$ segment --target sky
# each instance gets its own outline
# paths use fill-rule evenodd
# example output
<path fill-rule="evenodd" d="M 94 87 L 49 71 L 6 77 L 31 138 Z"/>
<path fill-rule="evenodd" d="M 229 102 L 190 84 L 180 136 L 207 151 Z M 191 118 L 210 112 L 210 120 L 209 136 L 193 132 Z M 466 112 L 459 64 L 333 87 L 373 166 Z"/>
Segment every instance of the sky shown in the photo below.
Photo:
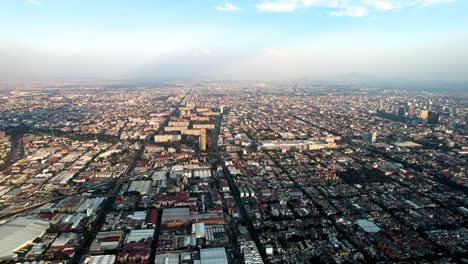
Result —
<path fill-rule="evenodd" d="M 0 0 L 0 80 L 28 81 L 33 80 L 119 80 L 132 79 L 165 80 L 209 79 L 218 80 L 286 80 L 302 78 L 331 80 L 352 74 L 359 74 L 379 78 L 424 81 L 439 80 L 457 82 L 468 82 L 468 0 L 207 0 Z"/>

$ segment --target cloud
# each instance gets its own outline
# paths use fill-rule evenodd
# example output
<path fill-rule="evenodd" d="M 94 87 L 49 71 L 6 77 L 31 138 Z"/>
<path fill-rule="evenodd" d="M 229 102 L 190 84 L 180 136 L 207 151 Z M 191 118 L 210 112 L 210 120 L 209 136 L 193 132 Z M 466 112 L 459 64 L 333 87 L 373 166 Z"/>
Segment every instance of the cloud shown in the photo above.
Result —
<path fill-rule="evenodd" d="M 26 0 L 25 2 L 30 5 L 39 5 L 41 4 L 40 0 Z"/>
<path fill-rule="evenodd" d="M 367 9 L 363 7 L 359 6 L 355 6 L 357 7 L 348 7 L 335 11 L 330 12 L 330 15 L 335 16 L 342 16 L 361 17 L 366 16 L 368 13 Z"/>
<path fill-rule="evenodd" d="M 365 0 L 364 3 L 375 8 L 379 10 L 385 10 L 383 11 L 391 10 L 397 8 L 397 6 L 391 3 L 392 2 L 377 0 Z"/>
<path fill-rule="evenodd" d="M 333 0 L 300 0 L 300 1 L 305 7 L 316 6 L 324 6 L 333 7 L 337 7 L 343 4 L 344 2 L 345 1 Z"/>
<path fill-rule="evenodd" d="M 455 0 L 418 0 L 420 1 L 416 1 L 420 4 L 418 5 L 426 6 L 434 4 L 447 3 L 457 1 Z"/>
<path fill-rule="evenodd" d="M 335 16 L 345 16 L 362 17 L 367 15 L 373 11 L 388 11 L 396 9 L 423 6 L 452 2 L 457 0 L 263 0 L 255 5 L 258 10 L 262 12 L 293 12 L 299 9 L 302 9 L 316 7 L 331 9 L 329 14 Z"/>
<path fill-rule="evenodd" d="M 296 10 L 298 6 L 297 1 L 293 0 L 281 0 L 277 1 L 264 1 L 260 3 L 256 4 L 256 8 L 260 11 L 265 12 L 291 12 Z"/>
<path fill-rule="evenodd" d="M 225 2 L 223 5 L 217 6 L 216 5 L 216 10 L 221 11 L 227 12 L 238 11 L 239 9 L 238 7 L 233 4 L 229 2 Z"/>

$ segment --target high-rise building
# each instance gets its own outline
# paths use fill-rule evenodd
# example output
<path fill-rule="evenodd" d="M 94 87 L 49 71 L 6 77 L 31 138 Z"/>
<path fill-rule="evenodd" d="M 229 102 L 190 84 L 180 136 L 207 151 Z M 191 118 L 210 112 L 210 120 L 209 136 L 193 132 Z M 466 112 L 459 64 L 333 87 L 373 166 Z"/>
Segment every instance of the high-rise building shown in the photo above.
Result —
<path fill-rule="evenodd" d="M 420 109 L 419 116 L 419 117 L 423 119 L 427 119 L 428 117 L 428 110 L 423 110 L 425 109 L 421 110 Z"/>
<path fill-rule="evenodd" d="M 407 109 L 408 116 L 409 115 L 411 116 L 414 115 L 414 111 L 415 109 L 414 105 L 409 105 Z"/>
<path fill-rule="evenodd" d="M 206 131 L 205 129 L 201 129 L 200 132 L 199 142 L 199 146 L 200 150 L 205 151 L 207 146 L 206 145 Z"/>
<path fill-rule="evenodd" d="M 427 120 L 428 124 L 430 124 L 437 125 L 439 122 L 439 114 L 433 111 L 429 111 L 428 114 L 428 122 Z"/>
<path fill-rule="evenodd" d="M 398 109 L 398 115 L 401 116 L 405 116 L 406 114 L 406 108 L 404 106 L 400 106 Z"/>
<path fill-rule="evenodd" d="M 361 137 L 363 141 L 368 141 L 366 142 L 374 143 L 376 141 L 377 137 L 377 133 L 375 132 L 369 132 L 367 133 L 363 133 Z"/>

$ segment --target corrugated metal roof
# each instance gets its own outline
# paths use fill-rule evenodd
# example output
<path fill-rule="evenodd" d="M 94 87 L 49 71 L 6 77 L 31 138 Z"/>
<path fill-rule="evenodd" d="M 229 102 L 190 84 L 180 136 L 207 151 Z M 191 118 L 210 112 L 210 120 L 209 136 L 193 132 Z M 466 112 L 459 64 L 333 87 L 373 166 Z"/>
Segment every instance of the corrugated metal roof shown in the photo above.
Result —
<path fill-rule="evenodd" d="M 154 264 L 179 264 L 180 254 L 178 253 L 164 253 L 166 254 L 162 254 L 156 255 Z"/>
<path fill-rule="evenodd" d="M 380 231 L 380 228 L 372 222 L 364 219 L 359 219 L 358 221 L 357 219 L 357 224 L 363 229 L 367 232 L 374 233 Z"/>
<path fill-rule="evenodd" d="M 32 242 L 35 238 L 40 237 L 46 232 L 50 225 L 48 221 L 36 218 L 30 217 L 19 217 L 15 219 L 4 224 L 0 226 L 0 258 L 7 259 L 12 257 L 15 255 L 14 251 Z"/>
<path fill-rule="evenodd" d="M 115 263 L 116 258 L 115 255 L 103 255 L 99 256 L 92 256 L 87 259 L 90 260 L 86 263 L 89 264 L 111 264 Z"/>
<path fill-rule="evenodd" d="M 207 248 L 205 249 L 200 249 L 200 256 L 201 264 L 228 264 L 225 248 Z"/>

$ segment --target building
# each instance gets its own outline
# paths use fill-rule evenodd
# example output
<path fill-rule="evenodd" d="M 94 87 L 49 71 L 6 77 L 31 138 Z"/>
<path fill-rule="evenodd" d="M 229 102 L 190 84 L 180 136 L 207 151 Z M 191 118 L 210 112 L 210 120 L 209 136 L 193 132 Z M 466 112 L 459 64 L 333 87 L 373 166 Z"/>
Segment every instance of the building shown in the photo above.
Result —
<path fill-rule="evenodd" d="M 146 216 L 146 223 L 145 223 L 147 228 L 156 228 L 157 223 L 159 214 L 158 213 L 157 209 L 150 209 Z"/>
<path fill-rule="evenodd" d="M 58 237 L 56 238 L 50 246 L 46 254 L 46 256 L 53 258 L 57 257 L 58 256 L 66 256 L 70 257 L 74 256 L 76 250 L 80 244 L 81 240 L 82 240 L 82 236 L 77 233 L 63 233 Z"/>
<path fill-rule="evenodd" d="M 94 198 L 90 198 L 83 201 L 80 205 L 76 211 L 77 212 L 86 212 L 88 215 L 89 216 L 99 209 L 100 205 L 104 202 L 106 198 L 102 197 L 98 197 Z"/>
<path fill-rule="evenodd" d="M 287 140 L 291 140 L 295 139 L 295 135 L 293 133 L 289 132 L 284 132 L 286 133 L 279 133 L 282 139 Z"/>
<path fill-rule="evenodd" d="M 120 244 L 124 237 L 124 232 L 120 230 L 119 231 L 101 232 L 98 233 L 92 243 L 90 247 L 89 251 L 93 253 L 93 254 L 102 253 L 107 252 L 105 251 L 117 250 Z"/>
<path fill-rule="evenodd" d="M 375 233 L 380 231 L 380 228 L 372 222 L 366 219 L 358 219 L 356 222 L 358 226 L 364 230 L 366 232 L 371 233 Z"/>
<path fill-rule="evenodd" d="M 194 121 L 209 121 L 210 118 L 207 116 L 193 116 L 189 118 L 191 119 L 189 120 Z"/>
<path fill-rule="evenodd" d="M 177 142 L 181 140 L 181 135 L 155 135 L 154 138 L 154 142 Z"/>
<path fill-rule="evenodd" d="M 141 195 L 146 195 L 150 189 L 151 187 L 152 181 L 150 180 L 143 180 L 139 181 L 133 181 L 130 186 L 128 190 L 128 192 L 137 192 Z"/>
<path fill-rule="evenodd" d="M 205 232 L 206 244 L 209 245 L 218 245 L 227 244 L 229 239 L 227 237 L 225 229 L 223 225 L 212 225 L 210 226 L 205 226 Z"/>
<path fill-rule="evenodd" d="M 205 151 L 206 151 L 207 146 L 206 131 L 205 129 L 201 129 L 200 132 L 199 144 L 200 150 Z"/>
<path fill-rule="evenodd" d="M 192 236 L 194 236 L 196 238 L 205 238 L 205 224 L 203 223 L 196 223 L 192 224 Z"/>
<path fill-rule="evenodd" d="M 115 255 L 101 255 L 97 256 L 91 256 L 85 259 L 84 264 L 111 264 L 115 263 L 116 257 Z"/>
<path fill-rule="evenodd" d="M 368 133 L 363 133 L 361 137 L 362 137 L 362 140 L 368 142 L 372 143 L 376 142 L 377 137 L 377 133 L 375 132 L 370 132 Z"/>
<path fill-rule="evenodd" d="M 408 115 L 412 116 L 413 114 L 414 116 L 415 110 L 415 106 L 413 105 L 408 105 L 407 110 Z"/>
<path fill-rule="evenodd" d="M 398 109 L 398 115 L 401 116 L 405 116 L 406 114 L 406 108 L 404 106 L 400 106 Z"/>
<path fill-rule="evenodd" d="M 190 123 L 187 121 L 171 121 L 167 124 L 171 127 L 188 127 Z"/>
<path fill-rule="evenodd" d="M 316 150 L 328 148 L 336 148 L 337 146 L 335 142 L 329 142 L 322 140 L 266 140 L 258 142 L 257 151 L 266 150 L 289 150 L 293 149 L 304 150 Z"/>
<path fill-rule="evenodd" d="M 164 128 L 164 131 L 167 132 L 176 132 L 184 130 L 188 128 L 188 126 L 178 127 L 172 127 L 168 126 Z"/>
<path fill-rule="evenodd" d="M 139 242 L 146 241 L 151 238 L 152 239 L 154 235 L 155 230 L 153 229 L 143 229 L 139 230 L 131 230 L 130 232 L 127 236 L 125 240 L 125 243 L 134 243 Z"/>
<path fill-rule="evenodd" d="M 182 130 L 181 133 L 183 135 L 189 135 L 196 136 L 200 136 L 200 131 L 202 130 L 196 129 L 184 129 L 186 130 Z"/>
<path fill-rule="evenodd" d="M 428 114 L 427 122 L 428 124 L 437 125 L 439 122 L 439 114 L 437 114 L 437 113 L 433 111 L 429 111 Z"/>
<path fill-rule="evenodd" d="M 117 260 L 122 263 L 127 263 L 131 262 L 136 263 L 146 263 L 150 257 L 151 253 L 151 247 L 153 240 L 155 229 L 143 229 L 141 230 L 131 230 L 127 236 L 124 242 L 123 246 L 121 250 L 117 256 Z"/>
<path fill-rule="evenodd" d="M 167 208 L 163 210 L 161 223 L 163 226 L 169 223 L 174 222 L 183 223 L 187 222 L 191 220 L 190 210 L 191 209 L 187 207 L 183 207 L 181 208 Z"/>
<path fill-rule="evenodd" d="M 30 217 L 18 217 L 0 226 L 0 260 L 14 259 L 16 256 L 15 250 L 16 251 L 27 245 L 32 243 L 35 239 L 44 235 L 50 226 L 50 224 L 48 221 L 36 218 Z"/>
<path fill-rule="evenodd" d="M 249 240 L 249 241 L 242 242 L 240 247 L 244 259 L 244 263 L 247 264 L 263 264 L 263 261 L 261 257 L 257 247 L 253 241 Z"/>
<path fill-rule="evenodd" d="M 213 129 L 215 128 L 215 124 L 194 124 L 193 127 L 195 129 Z"/>
<path fill-rule="evenodd" d="M 155 256 L 155 264 L 179 264 L 180 257 L 180 253 L 165 253 L 163 254 L 159 254 Z"/>
<path fill-rule="evenodd" d="M 201 264 L 228 264 L 225 248 L 207 248 L 203 249 L 200 249 L 200 260 Z"/>
<path fill-rule="evenodd" d="M 419 117 L 423 119 L 427 119 L 428 117 L 428 110 L 420 110 L 419 115 Z"/>

